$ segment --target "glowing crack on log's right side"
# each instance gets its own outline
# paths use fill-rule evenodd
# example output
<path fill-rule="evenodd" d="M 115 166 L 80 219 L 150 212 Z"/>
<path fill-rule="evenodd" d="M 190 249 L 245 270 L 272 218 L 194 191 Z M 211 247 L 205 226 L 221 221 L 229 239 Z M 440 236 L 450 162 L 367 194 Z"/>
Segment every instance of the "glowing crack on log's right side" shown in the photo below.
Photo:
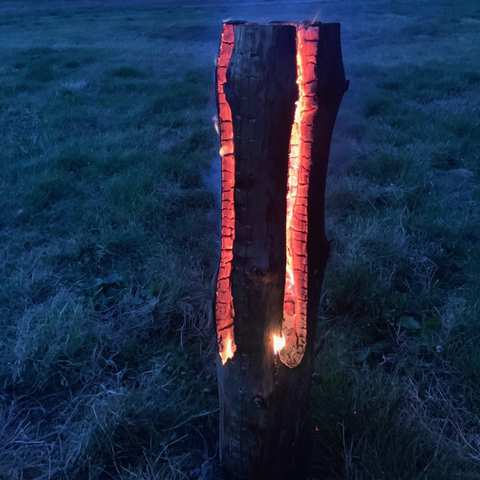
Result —
<path fill-rule="evenodd" d="M 288 174 L 286 233 L 286 277 L 283 310 L 282 335 L 286 344 L 279 352 L 280 360 L 290 368 L 296 367 L 301 361 L 305 353 L 307 334 L 308 267 L 307 248 L 308 220 L 307 215 L 309 181 L 313 135 L 313 122 L 318 109 L 316 97 L 317 84 L 316 71 L 316 58 L 319 33 L 318 26 L 297 23 L 297 82 L 299 90 L 299 98 L 297 102 L 290 143 Z"/>

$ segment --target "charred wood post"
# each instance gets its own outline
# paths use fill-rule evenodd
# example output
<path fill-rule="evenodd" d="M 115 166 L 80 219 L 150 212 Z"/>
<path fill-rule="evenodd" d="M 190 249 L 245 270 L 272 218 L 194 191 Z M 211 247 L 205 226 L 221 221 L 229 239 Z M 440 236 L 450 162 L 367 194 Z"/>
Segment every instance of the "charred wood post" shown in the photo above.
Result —
<path fill-rule="evenodd" d="M 219 272 L 215 284 L 214 310 L 219 350 L 217 366 L 220 404 L 220 456 L 228 478 L 234 480 L 292 479 L 295 451 L 307 419 L 310 387 L 315 358 L 316 327 L 322 283 L 329 250 L 324 224 L 324 197 L 330 143 L 335 120 L 344 93 L 348 87 L 342 61 L 339 24 L 305 23 L 277 23 L 266 25 L 243 23 L 225 23 L 223 31 L 217 67 L 217 84 L 222 156 L 222 240 Z"/>

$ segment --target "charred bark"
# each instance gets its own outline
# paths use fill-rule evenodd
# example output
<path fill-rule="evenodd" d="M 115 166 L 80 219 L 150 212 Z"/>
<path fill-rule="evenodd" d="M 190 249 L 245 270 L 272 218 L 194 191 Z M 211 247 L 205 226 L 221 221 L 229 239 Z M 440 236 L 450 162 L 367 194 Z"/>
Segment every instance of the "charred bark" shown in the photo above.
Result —
<path fill-rule="evenodd" d="M 296 26 L 285 24 L 258 25 L 252 24 L 236 24 L 233 48 L 223 87 L 231 112 L 233 128 L 235 168 L 234 177 L 235 184 L 234 197 L 235 231 L 231 269 L 229 276 L 233 300 L 235 353 L 224 365 L 218 357 L 217 365 L 220 408 L 220 456 L 228 478 L 234 480 L 278 480 L 295 478 L 293 463 L 296 449 L 307 419 L 311 378 L 314 369 L 316 329 L 321 288 L 329 250 L 324 224 L 324 196 L 329 150 L 334 123 L 343 94 L 347 89 L 340 48 L 339 24 L 320 24 L 316 67 L 318 111 L 314 119 L 310 182 L 308 193 L 308 227 L 307 244 L 308 266 L 307 335 L 305 352 L 300 363 L 294 369 L 284 365 L 273 352 L 272 335 L 281 332 L 285 283 L 286 243 L 285 226 L 289 145 L 298 94 L 296 59 Z"/>

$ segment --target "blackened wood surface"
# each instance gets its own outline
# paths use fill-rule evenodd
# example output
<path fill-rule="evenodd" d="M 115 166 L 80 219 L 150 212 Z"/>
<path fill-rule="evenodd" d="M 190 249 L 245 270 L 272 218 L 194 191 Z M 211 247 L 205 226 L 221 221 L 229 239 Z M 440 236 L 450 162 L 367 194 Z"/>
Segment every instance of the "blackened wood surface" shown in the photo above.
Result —
<path fill-rule="evenodd" d="M 228 70 L 225 90 L 233 118 L 235 158 L 235 205 L 236 227 L 233 251 L 232 290 L 235 314 L 234 331 L 237 352 L 224 366 L 217 360 L 220 405 L 220 455 L 228 478 L 236 480 L 279 480 L 296 478 L 292 469 L 295 449 L 307 418 L 311 376 L 313 372 L 315 335 L 320 293 L 328 251 L 323 219 L 323 201 L 331 133 L 342 95 L 346 88 L 340 49 L 339 24 L 321 25 L 321 43 L 317 64 L 321 81 L 319 96 L 320 107 L 316 127 L 310 189 L 308 249 L 309 261 L 309 289 L 307 346 L 305 356 L 298 367 L 291 369 L 282 364 L 273 352 L 272 335 L 281 333 L 285 272 L 285 226 L 288 150 L 297 97 L 296 70 L 295 27 L 288 25 L 246 25 L 236 25 L 234 49 Z"/>

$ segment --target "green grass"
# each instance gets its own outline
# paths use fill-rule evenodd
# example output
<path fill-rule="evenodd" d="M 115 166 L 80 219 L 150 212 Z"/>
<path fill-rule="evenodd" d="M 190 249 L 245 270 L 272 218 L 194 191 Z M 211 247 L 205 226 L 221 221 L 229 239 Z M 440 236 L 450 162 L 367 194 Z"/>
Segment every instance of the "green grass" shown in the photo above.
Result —
<path fill-rule="evenodd" d="M 216 453 L 217 417 L 214 334 L 211 323 L 210 281 L 218 260 L 218 206 L 208 184 L 219 145 L 211 120 L 215 112 L 213 60 L 217 52 L 222 18 L 240 18 L 262 21 L 314 18 L 341 22 L 344 61 L 351 84 L 340 110 L 332 146 L 327 193 L 327 232 L 333 243 L 325 281 L 320 333 L 332 329 L 316 368 L 305 458 L 312 478 L 359 480 L 480 479 L 479 301 L 480 279 L 480 132 L 479 8 L 467 1 L 420 2 L 379 0 L 314 4 L 193 7 L 161 6 L 88 7 L 82 4 L 54 8 L 43 2 L 8 2 L 0 8 L 1 59 L 0 102 L 0 479 L 221 479 Z"/>

